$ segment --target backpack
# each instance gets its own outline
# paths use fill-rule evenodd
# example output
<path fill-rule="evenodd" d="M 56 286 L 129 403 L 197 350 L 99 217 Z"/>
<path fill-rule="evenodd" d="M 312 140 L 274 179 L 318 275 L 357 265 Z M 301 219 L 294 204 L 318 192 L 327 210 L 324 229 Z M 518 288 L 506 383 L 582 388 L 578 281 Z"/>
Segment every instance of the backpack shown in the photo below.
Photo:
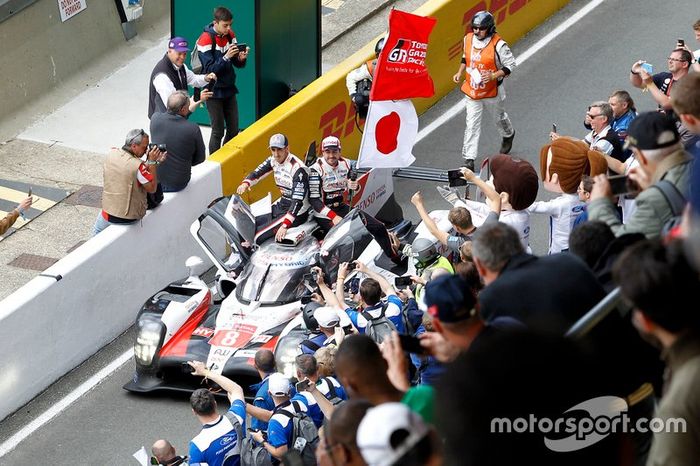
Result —
<path fill-rule="evenodd" d="M 229 411 L 224 414 L 224 415 L 231 423 L 235 430 L 237 437 L 237 441 L 235 447 L 226 452 L 221 466 L 226 466 L 234 463 L 235 456 L 242 455 L 242 445 L 245 439 L 242 428 L 241 424 L 235 415 Z"/>
<path fill-rule="evenodd" d="M 361 314 L 367 322 L 367 326 L 365 328 L 365 334 L 377 343 L 381 343 L 386 338 L 388 338 L 391 333 L 397 331 L 396 326 L 384 315 L 387 307 L 387 303 L 384 303 L 381 308 L 381 312 L 379 316 L 375 318 L 364 309 Z"/>
<path fill-rule="evenodd" d="M 321 380 L 325 381 L 329 388 L 328 396 L 325 397 L 334 405 L 337 405 L 345 401 L 337 395 L 336 389 L 332 381 L 329 377 L 323 377 Z"/>
<path fill-rule="evenodd" d="M 240 460 L 240 466 L 272 466 L 271 456 L 262 444 L 258 444 L 250 437 L 245 437 L 241 443 Z M 226 466 L 225 461 L 223 466 Z"/>
<path fill-rule="evenodd" d="M 203 74 L 203 67 L 197 46 L 196 43 L 191 53 L 190 64 L 190 68 L 193 73 L 198 74 Z M 216 49 L 216 38 L 214 33 L 208 32 L 211 38 L 212 42 L 212 51 Z"/>
<path fill-rule="evenodd" d="M 300 454 L 304 466 L 316 466 L 316 461 L 315 452 L 319 442 L 318 430 L 312 419 L 306 413 L 301 410 L 301 407 L 297 401 L 291 401 L 297 414 L 292 414 L 285 410 L 279 410 L 274 414 L 282 414 L 290 418 L 293 424 L 292 441 L 292 448 Z"/>
<path fill-rule="evenodd" d="M 669 205 L 672 214 L 672 218 L 666 221 L 662 227 L 661 236 L 663 238 L 667 237 L 681 223 L 683 210 L 687 201 L 683 195 L 674 184 L 667 180 L 661 180 L 654 184 L 653 186 L 660 190 Z"/>

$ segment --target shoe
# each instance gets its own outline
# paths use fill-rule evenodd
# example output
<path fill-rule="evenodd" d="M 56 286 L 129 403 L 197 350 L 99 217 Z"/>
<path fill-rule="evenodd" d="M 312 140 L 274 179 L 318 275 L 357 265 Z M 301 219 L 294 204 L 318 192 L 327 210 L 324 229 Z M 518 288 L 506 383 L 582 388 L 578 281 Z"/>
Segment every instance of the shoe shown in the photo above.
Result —
<path fill-rule="evenodd" d="M 464 159 L 464 164 L 463 166 L 469 169 L 473 172 L 475 171 L 475 163 L 474 159 Z"/>
<path fill-rule="evenodd" d="M 500 149 L 500 153 L 505 154 L 509 154 L 512 148 L 512 145 L 515 134 L 515 130 L 512 135 L 509 137 L 504 137 L 502 140 L 502 144 Z"/>

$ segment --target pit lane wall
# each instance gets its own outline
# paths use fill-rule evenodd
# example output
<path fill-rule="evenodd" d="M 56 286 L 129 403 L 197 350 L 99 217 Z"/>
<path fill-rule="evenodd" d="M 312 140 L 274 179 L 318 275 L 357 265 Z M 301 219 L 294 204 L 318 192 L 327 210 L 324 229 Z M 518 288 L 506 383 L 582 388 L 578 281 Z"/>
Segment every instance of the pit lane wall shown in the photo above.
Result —
<path fill-rule="evenodd" d="M 355 113 L 345 86 L 345 74 L 374 56 L 375 39 L 233 139 L 203 164 L 194 168 L 192 180 L 185 191 L 167 195 L 164 203 L 145 217 L 141 226 L 112 227 L 86 243 L 0 303 L 0 375 L 0 420 L 12 413 L 93 354 L 131 325 L 139 308 L 148 297 L 168 283 L 185 275 L 184 260 L 192 254 L 203 255 L 189 234 L 189 225 L 215 197 L 233 193 L 243 177 L 268 155 L 268 137 L 275 132 L 283 132 L 290 138 L 291 151 L 302 157 L 310 143 L 315 141 L 318 148 L 323 137 L 333 134 L 341 138 L 345 155 L 355 159 L 362 136 L 355 124 Z M 451 79 L 460 62 L 462 39 L 474 12 L 487 9 L 495 13 L 499 33 L 511 44 L 566 4 L 569 0 L 431 0 L 417 10 L 417 14 L 435 17 L 438 21 L 431 38 L 428 56 L 428 65 L 436 87 L 436 95 L 429 99 L 415 99 L 416 108 L 420 114 L 455 88 Z M 278 193 L 271 176 L 255 187 L 248 200 L 257 200 L 268 192 Z M 63 276 L 59 282 L 51 276 Z"/>
<path fill-rule="evenodd" d="M 302 158 L 312 141 L 320 154 L 320 141 L 329 134 L 341 138 L 345 157 L 356 158 L 362 136 L 356 126 L 354 108 L 350 100 L 345 83 L 346 74 L 373 57 L 376 38 L 368 44 L 241 133 L 213 155 L 212 159 L 221 162 L 224 194 L 232 194 L 245 176 L 269 155 L 268 146 L 269 136 L 280 131 L 289 137 L 291 152 Z M 416 9 L 415 14 L 437 18 L 437 23 L 430 38 L 427 60 L 430 73 L 434 81 L 436 93 L 432 98 L 413 99 L 418 113 L 422 113 L 455 88 L 452 77 L 458 69 L 462 54 L 463 37 L 470 28 L 471 17 L 478 11 L 489 10 L 494 14 L 499 34 L 511 45 L 570 1 L 563 0 L 433 0 Z M 269 192 L 278 193 L 271 176 L 247 193 L 248 201 L 258 200 Z"/>
<path fill-rule="evenodd" d="M 187 273 L 184 263 L 189 256 L 196 255 L 208 260 L 189 233 L 189 227 L 211 201 L 221 195 L 219 163 L 206 162 L 194 168 L 191 182 L 184 191 L 166 195 L 162 204 L 148 213 L 139 225 L 110 227 L 55 264 L 0 303 L 0 383 L 0 419 L 5 418 L 133 325 L 137 312 L 148 297 L 172 281 L 186 277 Z"/>

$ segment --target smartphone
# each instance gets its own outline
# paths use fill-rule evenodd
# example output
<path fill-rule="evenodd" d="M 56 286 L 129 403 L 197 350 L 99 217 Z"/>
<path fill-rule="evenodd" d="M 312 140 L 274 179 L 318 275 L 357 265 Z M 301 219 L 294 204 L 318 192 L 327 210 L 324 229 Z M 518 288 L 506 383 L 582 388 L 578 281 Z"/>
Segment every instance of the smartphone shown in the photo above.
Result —
<path fill-rule="evenodd" d="M 191 374 L 194 372 L 194 368 L 191 366 L 186 362 L 182 362 L 181 365 L 181 369 L 184 374 Z"/>
<path fill-rule="evenodd" d="M 301 296 L 300 301 L 302 305 L 305 305 L 313 301 L 313 296 L 310 294 L 306 294 Z"/>
<path fill-rule="evenodd" d="M 553 123 L 552 126 L 552 131 L 553 133 L 557 133 L 557 127 L 556 123 Z"/>
<path fill-rule="evenodd" d="M 462 171 L 459 168 L 454 170 L 448 170 L 447 175 L 448 173 L 448 183 L 450 187 L 467 186 L 467 181 L 463 177 Z"/>
<path fill-rule="evenodd" d="M 296 391 L 299 392 L 307 390 L 310 385 L 310 383 L 309 379 L 304 379 L 304 380 L 297 382 L 295 386 Z"/>
<path fill-rule="evenodd" d="M 677 38 L 677 43 L 679 47 L 684 47 L 685 45 L 684 39 L 680 38 L 678 40 Z"/>
<path fill-rule="evenodd" d="M 245 52 L 248 46 L 248 44 L 246 43 L 237 43 L 236 45 L 240 53 L 241 52 Z"/>
<path fill-rule="evenodd" d="M 29 187 L 27 195 L 27 197 L 31 197 L 32 195 L 32 189 L 33 188 Z"/>
<path fill-rule="evenodd" d="M 394 283 L 395 287 L 402 289 L 406 288 L 412 284 L 412 280 L 410 276 L 398 276 L 400 277 L 396 277 Z"/>
<path fill-rule="evenodd" d="M 347 272 L 349 272 L 354 270 L 357 268 L 357 264 L 353 261 L 354 262 L 349 262 L 347 268 Z"/>
<path fill-rule="evenodd" d="M 426 354 L 426 349 L 421 346 L 419 338 L 410 335 L 400 334 L 398 336 L 402 349 L 406 352 L 416 354 Z"/>
<path fill-rule="evenodd" d="M 614 176 L 609 176 L 608 179 L 611 189 L 613 195 L 620 195 L 624 194 L 635 193 L 639 191 L 638 187 L 625 175 L 616 175 Z"/>
<path fill-rule="evenodd" d="M 653 74 L 653 66 L 650 64 L 645 62 L 640 65 L 643 70 L 650 75 Z"/>
<path fill-rule="evenodd" d="M 216 80 L 212 79 L 206 84 L 205 89 L 205 90 L 209 91 L 213 91 L 214 88 L 216 84 Z"/>

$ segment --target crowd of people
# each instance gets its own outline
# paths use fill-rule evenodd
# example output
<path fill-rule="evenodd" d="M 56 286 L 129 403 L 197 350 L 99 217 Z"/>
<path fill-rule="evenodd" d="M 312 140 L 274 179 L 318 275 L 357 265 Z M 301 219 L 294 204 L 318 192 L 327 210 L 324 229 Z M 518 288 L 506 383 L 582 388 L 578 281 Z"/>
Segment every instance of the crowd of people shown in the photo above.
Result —
<path fill-rule="evenodd" d="M 404 253 L 417 269 L 400 288 L 359 261 L 339 265 L 336 283 L 327 283 L 323 269 L 315 268 L 317 292 L 304 310 L 310 335 L 300 346 L 292 379 L 276 371 L 274 353 L 261 348 L 253 360 L 261 380 L 248 403 L 241 385 L 190 360 L 193 373 L 220 387 L 228 396 L 230 408 L 220 415 L 214 395 L 207 388 L 194 391 L 189 402 L 203 429 L 190 442 L 187 459 L 165 440 L 156 441 L 151 450 L 159 464 L 283 464 L 357 465 L 510 464 L 523 459 L 541 464 L 695 464 L 700 456 L 700 397 L 694 387 L 700 380 L 700 315 L 693 307 L 690 294 L 700 283 L 700 199 L 697 195 L 699 167 L 692 162 L 700 152 L 700 53 L 679 42 L 670 52 L 667 71 L 653 74 L 642 60 L 631 65 L 629 85 L 646 91 L 659 110 L 638 114 L 629 91 L 617 90 L 587 106 L 584 121 L 589 132 L 581 137 L 563 136 L 554 128 L 539 155 L 539 171 L 527 161 L 509 155 L 516 134 L 505 108 L 504 80 L 516 69 L 516 58 L 496 30 L 495 18 L 487 11 L 473 16 L 460 67 L 453 79 L 465 94 L 466 117 L 462 177 L 485 193 L 486 203 L 465 198 L 454 190 L 442 190 L 451 205 L 448 218 L 451 229 L 445 232 L 426 211 L 420 191 L 410 200 L 435 242 L 420 237 L 406 248 L 375 219 L 364 215 L 363 221 L 388 257 L 399 264 Z M 191 168 L 205 159 L 204 140 L 187 115 L 205 101 L 212 121 L 211 153 L 238 132 L 235 69 L 245 66 L 249 48 L 238 48 L 230 11 L 220 6 L 196 43 L 202 70 L 196 74 L 184 64 L 190 44 L 176 36 L 150 78 L 149 112 L 151 137 L 143 130 L 130 130 L 121 149 L 113 149 L 105 161 L 103 208 L 95 225 L 95 235 L 110 224 L 137 222 L 160 192 L 182 191 L 189 181 Z M 276 133 L 269 138 L 270 156 L 243 180 L 236 190 L 241 195 L 270 173 L 282 194 L 255 240 L 284 240 L 289 230 L 315 216 L 322 231 L 329 230 L 352 210 L 348 197 L 358 189 L 352 163 L 341 155 L 341 141 L 333 135 L 322 140 L 320 158 L 310 167 L 289 151 L 287 136 Z M 579 403 L 605 396 L 621 401 L 630 420 L 683 418 L 684 432 L 625 430 L 605 432 L 597 442 L 566 452 L 548 448 L 549 430 L 493 432 L 493 419 L 559 418 Z M 501 139 L 500 153 L 489 160 L 492 178 L 486 182 L 474 173 L 483 108 L 492 111 Z M 624 298 L 587 333 L 572 340 L 565 333 L 610 293 Z M 548 215 L 550 223 L 548 254 L 536 257 L 530 247 L 530 215 Z M 360 109 L 377 61 L 370 61 L 348 76 L 348 91 Z M 536 202 L 539 183 L 556 198 Z M 610 176 L 625 175 L 622 191 L 613 190 Z M 196 100 L 187 94 L 187 85 L 202 88 Z M 582 432 L 557 431 L 558 438 Z M 693 27 L 700 42 L 700 20 Z"/>

